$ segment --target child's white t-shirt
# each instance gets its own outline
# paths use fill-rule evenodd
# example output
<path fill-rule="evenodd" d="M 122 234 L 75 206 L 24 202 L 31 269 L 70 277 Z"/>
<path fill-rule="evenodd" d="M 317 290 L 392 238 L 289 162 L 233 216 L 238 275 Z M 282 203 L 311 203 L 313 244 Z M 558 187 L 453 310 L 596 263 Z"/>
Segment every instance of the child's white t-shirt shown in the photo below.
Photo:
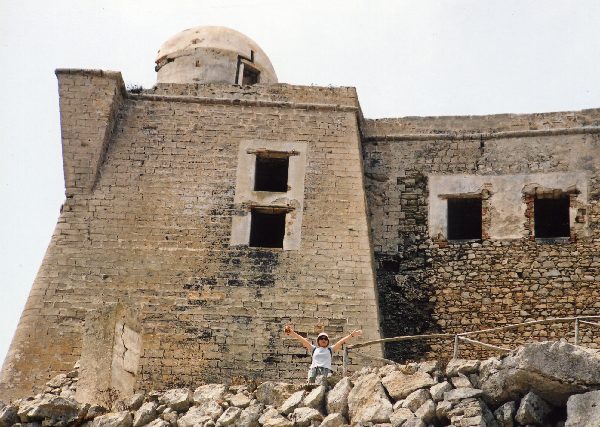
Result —
<path fill-rule="evenodd" d="M 311 368 L 316 367 L 323 367 L 331 370 L 332 354 L 331 347 L 317 347 L 311 344 L 312 360 Z"/>

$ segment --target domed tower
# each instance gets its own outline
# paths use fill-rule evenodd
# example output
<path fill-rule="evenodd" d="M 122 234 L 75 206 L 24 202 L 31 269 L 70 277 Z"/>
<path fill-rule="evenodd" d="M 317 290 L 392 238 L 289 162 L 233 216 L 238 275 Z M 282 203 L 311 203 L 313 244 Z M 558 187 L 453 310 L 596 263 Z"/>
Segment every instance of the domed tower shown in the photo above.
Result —
<path fill-rule="evenodd" d="M 252 40 L 246 36 L 232 29 L 214 26 L 202 26 L 184 30 L 169 39 L 160 47 L 156 61 L 157 83 L 224 83 L 244 85 L 250 85 L 258 83 L 267 84 L 277 83 L 277 77 L 269 59 L 262 49 Z"/>

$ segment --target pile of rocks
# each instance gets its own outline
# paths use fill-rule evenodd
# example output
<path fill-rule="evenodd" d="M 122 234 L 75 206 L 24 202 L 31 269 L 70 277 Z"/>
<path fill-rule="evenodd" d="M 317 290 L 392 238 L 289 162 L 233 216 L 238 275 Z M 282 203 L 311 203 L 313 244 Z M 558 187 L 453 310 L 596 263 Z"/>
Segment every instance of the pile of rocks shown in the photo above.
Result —
<path fill-rule="evenodd" d="M 379 368 L 365 368 L 349 377 L 339 379 L 326 386 L 309 387 L 278 382 L 264 382 L 258 386 L 211 384 L 201 386 L 193 390 L 182 388 L 159 392 L 137 393 L 128 402 L 116 401 L 110 410 L 100 406 L 81 405 L 73 399 L 77 381 L 77 371 L 59 375 L 49 382 L 44 392 L 32 398 L 22 399 L 7 405 L 0 403 L 0 427 L 15 425 L 29 426 L 74 425 L 117 427 L 219 426 L 270 427 L 334 427 L 346 425 L 365 426 L 499 426 L 597 426 L 600 419 L 600 380 L 600 354 L 596 351 L 574 346 L 564 342 L 545 342 L 527 345 L 502 358 L 493 358 L 485 361 L 453 360 L 444 368 L 434 361 L 402 365 L 390 365 Z"/>

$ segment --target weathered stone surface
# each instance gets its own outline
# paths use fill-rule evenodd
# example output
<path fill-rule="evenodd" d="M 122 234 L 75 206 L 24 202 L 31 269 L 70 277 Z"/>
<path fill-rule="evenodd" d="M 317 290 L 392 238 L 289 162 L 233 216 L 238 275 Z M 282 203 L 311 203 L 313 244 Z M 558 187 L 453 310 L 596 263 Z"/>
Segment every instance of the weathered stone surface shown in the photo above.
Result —
<path fill-rule="evenodd" d="M 444 400 L 451 401 L 449 402 L 455 403 L 461 400 L 471 398 L 482 396 L 483 391 L 479 389 L 467 388 L 461 388 L 457 389 L 453 389 L 448 392 L 444 393 Z"/>
<path fill-rule="evenodd" d="M 144 403 L 145 393 L 143 392 L 137 392 L 129 399 L 128 404 L 128 408 L 131 410 L 135 411 L 139 409 L 142 405 Z"/>
<path fill-rule="evenodd" d="M 224 411 L 222 407 L 217 401 L 213 400 L 209 400 L 202 403 L 192 408 L 192 409 L 196 409 L 198 414 L 209 416 L 215 422 L 221 415 Z"/>
<path fill-rule="evenodd" d="M 384 423 L 389 422 L 389 418 L 392 412 L 392 404 L 388 399 L 382 384 L 377 374 L 368 374 L 357 381 L 348 396 L 349 418 L 352 423 L 365 423 L 369 422 L 376 423 Z"/>
<path fill-rule="evenodd" d="M 140 427 L 151 422 L 158 417 L 157 410 L 156 410 L 158 405 L 154 402 L 146 402 L 135 412 L 133 420 L 133 427 Z"/>
<path fill-rule="evenodd" d="M 200 386 L 196 388 L 193 394 L 193 403 L 200 404 L 209 401 L 214 401 L 221 402 L 224 398 L 226 391 L 226 386 L 222 384 L 205 384 L 207 385 Z"/>
<path fill-rule="evenodd" d="M 347 424 L 346 420 L 342 414 L 338 413 L 331 413 L 324 418 L 320 425 L 320 427 L 341 427 L 346 424 Z"/>
<path fill-rule="evenodd" d="M 393 427 L 399 427 L 404 425 L 407 420 L 415 417 L 415 415 L 410 409 L 406 408 L 399 408 L 394 411 L 390 417 L 390 421 Z"/>
<path fill-rule="evenodd" d="M 176 411 L 181 412 L 185 412 L 191 405 L 193 396 L 191 390 L 184 388 L 177 389 L 171 389 L 167 391 L 161 395 L 159 401 L 163 404 L 171 408 Z"/>
<path fill-rule="evenodd" d="M 272 405 L 276 407 L 281 406 L 286 399 L 295 391 L 295 387 L 291 384 L 282 382 L 274 382 L 268 381 L 259 385 L 255 393 L 257 400 L 265 405 Z"/>
<path fill-rule="evenodd" d="M 453 377 L 450 379 L 452 383 L 452 385 L 456 388 L 473 388 L 473 384 L 471 382 L 467 377 L 462 374 L 458 374 L 458 376 Z"/>
<path fill-rule="evenodd" d="M 326 392 L 326 386 L 322 385 L 315 388 L 305 396 L 303 403 L 304 406 L 320 410 L 324 409 L 325 400 Z"/>
<path fill-rule="evenodd" d="M 11 405 L 6 405 L 2 404 L 0 410 L 0 427 L 6 427 L 11 426 L 16 423 L 17 423 L 19 419 L 17 415 L 17 408 Z"/>
<path fill-rule="evenodd" d="M 321 414 L 317 409 L 308 407 L 302 407 L 294 410 L 292 417 L 294 421 L 294 426 L 301 427 L 306 427 L 310 426 L 314 422 L 319 422 L 323 420 L 323 416 Z"/>
<path fill-rule="evenodd" d="M 239 417 L 243 409 L 236 407 L 229 407 L 220 416 L 217 421 L 217 426 L 229 426 L 234 424 Z"/>
<path fill-rule="evenodd" d="M 166 411 L 161 414 L 160 418 L 172 425 L 177 425 L 177 421 L 179 417 L 177 412 L 175 411 L 169 410 L 169 412 Z"/>
<path fill-rule="evenodd" d="M 243 410 L 235 424 L 236 427 L 258 427 L 259 423 L 258 421 L 261 415 L 264 408 L 263 404 L 252 404 Z"/>
<path fill-rule="evenodd" d="M 415 417 L 414 418 L 410 418 L 406 420 L 406 422 L 401 426 L 404 427 L 425 427 L 426 425 L 424 421 L 419 418 Z"/>
<path fill-rule="evenodd" d="M 339 413 L 343 415 L 343 417 L 348 417 L 348 396 L 352 388 L 352 384 L 349 378 L 345 377 L 340 380 L 335 386 L 334 388 L 327 393 L 327 401 L 326 405 L 328 414 Z"/>
<path fill-rule="evenodd" d="M 68 421 L 77 417 L 81 409 L 80 405 L 74 400 L 61 397 L 50 394 L 37 395 L 34 399 L 21 402 L 18 409 L 18 415 L 21 421 L 24 422 L 39 420 L 46 418 L 62 421 Z"/>
<path fill-rule="evenodd" d="M 404 400 L 402 407 L 407 408 L 414 412 L 431 397 L 429 391 L 424 389 L 420 389 L 415 391 L 408 396 Z"/>
<path fill-rule="evenodd" d="M 524 425 L 532 424 L 543 425 L 546 418 L 552 410 L 551 406 L 533 392 L 529 392 L 524 396 L 519 405 L 515 418 L 516 421 Z"/>
<path fill-rule="evenodd" d="M 436 402 L 443 400 L 443 397 L 444 393 L 449 391 L 453 389 L 452 385 L 447 381 L 444 381 L 444 382 L 437 384 L 433 386 L 429 389 L 431 396 L 432 399 Z"/>
<path fill-rule="evenodd" d="M 423 420 L 427 424 L 431 423 L 435 419 L 436 409 L 436 405 L 434 401 L 430 399 L 428 399 L 414 412 L 415 416 Z"/>
<path fill-rule="evenodd" d="M 453 425 L 469 426 L 496 427 L 496 421 L 492 413 L 483 401 L 477 398 L 466 398 L 458 403 L 449 411 L 448 415 Z"/>
<path fill-rule="evenodd" d="M 131 427 L 133 420 L 131 413 L 128 411 L 122 411 L 122 412 L 106 414 L 96 418 L 91 422 L 91 427 Z M 190 425 L 185 427 L 191 427 Z"/>
<path fill-rule="evenodd" d="M 564 427 L 595 427 L 599 425 L 600 421 L 600 390 L 570 396 L 567 402 L 567 419 Z"/>
<path fill-rule="evenodd" d="M 428 374 L 424 372 L 418 371 L 413 374 L 408 375 L 398 371 L 394 371 L 382 379 L 382 383 L 391 397 L 396 400 L 403 399 L 416 390 L 423 388 L 428 388 L 436 384 L 436 381 Z"/>
<path fill-rule="evenodd" d="M 293 422 L 282 416 L 275 408 L 271 408 L 264 412 L 260 417 L 258 421 L 264 427 L 293 427 Z"/>
<path fill-rule="evenodd" d="M 241 392 L 239 392 L 229 398 L 228 401 L 230 405 L 241 408 L 245 408 L 249 406 L 251 399 L 245 394 Z"/>
<path fill-rule="evenodd" d="M 202 426 L 206 423 L 210 421 L 214 421 L 212 417 L 205 412 L 202 408 L 194 406 L 187 411 L 184 415 L 177 419 L 177 427 L 189 427 Z"/>
<path fill-rule="evenodd" d="M 494 411 L 494 416 L 498 423 L 499 427 L 514 427 L 514 419 L 516 412 L 516 404 L 513 400 L 505 403 Z"/>
<path fill-rule="evenodd" d="M 436 417 L 440 419 L 449 419 L 450 415 L 449 416 L 450 411 L 453 407 L 453 404 L 451 402 L 444 400 L 437 402 L 436 407 Z"/>
<path fill-rule="evenodd" d="M 284 415 L 287 415 L 293 412 L 302 402 L 304 398 L 305 394 L 305 390 L 299 390 L 291 395 L 282 405 L 279 409 L 279 412 Z"/>
<path fill-rule="evenodd" d="M 453 377 L 458 376 L 459 373 L 467 375 L 470 374 L 475 373 L 479 370 L 480 362 L 479 360 L 451 359 L 446 367 L 446 375 L 449 377 Z"/>
<path fill-rule="evenodd" d="M 146 427 L 170 427 L 171 425 L 170 423 L 162 419 L 158 418 L 147 424 Z"/>
<path fill-rule="evenodd" d="M 600 353 L 561 341 L 559 342 L 544 342 L 527 344 L 519 349 L 496 364 L 487 364 L 482 368 L 480 382 L 487 399 L 494 404 L 518 399 L 530 390 L 534 392 L 548 402 L 557 405 L 565 404 L 570 394 L 586 392 L 594 388 L 600 388 Z"/>

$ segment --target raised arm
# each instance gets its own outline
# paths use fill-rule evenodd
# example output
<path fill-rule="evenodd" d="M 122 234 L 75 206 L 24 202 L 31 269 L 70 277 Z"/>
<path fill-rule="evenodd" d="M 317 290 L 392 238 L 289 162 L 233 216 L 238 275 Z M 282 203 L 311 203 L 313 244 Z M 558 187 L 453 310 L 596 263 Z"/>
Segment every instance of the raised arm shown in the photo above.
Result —
<path fill-rule="evenodd" d="M 286 325 L 284 329 L 284 331 L 287 335 L 292 337 L 301 342 L 301 343 L 309 352 L 312 350 L 312 346 L 311 342 L 294 331 L 292 325 Z"/>
<path fill-rule="evenodd" d="M 342 338 L 337 342 L 336 342 L 332 348 L 332 351 L 339 351 L 344 343 L 356 336 L 361 336 L 362 334 L 362 330 L 354 330 L 348 335 Z"/>

